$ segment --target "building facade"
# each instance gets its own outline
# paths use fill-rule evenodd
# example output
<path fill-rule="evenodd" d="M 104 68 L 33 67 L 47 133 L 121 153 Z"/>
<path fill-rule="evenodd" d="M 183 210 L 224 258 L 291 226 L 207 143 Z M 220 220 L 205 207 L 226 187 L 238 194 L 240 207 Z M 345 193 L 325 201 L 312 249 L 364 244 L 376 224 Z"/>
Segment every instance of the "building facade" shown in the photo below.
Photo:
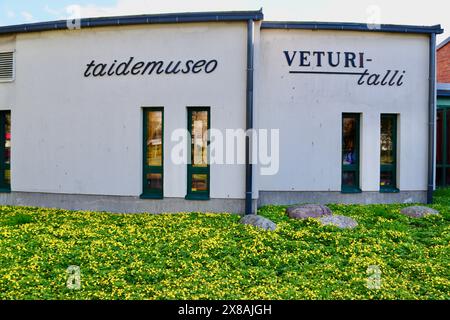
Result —
<path fill-rule="evenodd" d="M 446 187 L 450 186 L 450 138 L 450 114 L 449 110 L 450 106 L 450 37 L 449 37 L 437 46 L 437 126 L 436 133 L 437 139 L 436 168 L 436 185 L 439 187 Z"/>
<path fill-rule="evenodd" d="M 261 11 L 170 14 L 86 19 L 71 22 L 61 21 L 0 28 L 0 100 L 3 155 L 0 202 L 4 204 L 25 205 L 122 212 L 176 212 L 181 211 L 254 212 L 259 205 L 307 202 L 383 203 L 396 202 L 426 202 L 434 183 L 434 126 L 430 126 L 430 117 L 434 117 L 435 93 L 434 52 L 435 35 L 442 32 L 440 26 L 427 27 L 382 25 L 375 28 L 360 24 L 265 22 Z"/>

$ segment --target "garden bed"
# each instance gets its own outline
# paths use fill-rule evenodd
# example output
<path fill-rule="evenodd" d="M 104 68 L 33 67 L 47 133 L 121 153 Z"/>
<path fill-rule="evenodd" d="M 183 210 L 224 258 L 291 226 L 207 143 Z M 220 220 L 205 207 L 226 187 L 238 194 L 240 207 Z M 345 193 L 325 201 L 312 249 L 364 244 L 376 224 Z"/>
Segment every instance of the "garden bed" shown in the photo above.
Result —
<path fill-rule="evenodd" d="M 360 223 L 354 230 L 343 230 L 330 226 L 323 226 L 311 219 L 301 221 L 289 219 L 284 212 L 285 206 L 270 206 L 262 208 L 259 213 L 277 223 L 277 231 L 270 232 L 239 224 L 239 215 L 190 213 L 171 215 L 95 213 L 21 207 L 0 206 L 0 299 L 449 299 L 450 275 L 450 208 L 445 203 L 433 205 L 442 215 L 416 219 L 403 216 L 398 211 L 406 205 L 329 205 L 334 213 L 350 216 Z M 67 288 L 67 268 L 72 265 L 79 266 L 81 271 L 81 290 Z M 375 265 L 380 269 L 381 289 L 367 288 L 367 269 Z"/>

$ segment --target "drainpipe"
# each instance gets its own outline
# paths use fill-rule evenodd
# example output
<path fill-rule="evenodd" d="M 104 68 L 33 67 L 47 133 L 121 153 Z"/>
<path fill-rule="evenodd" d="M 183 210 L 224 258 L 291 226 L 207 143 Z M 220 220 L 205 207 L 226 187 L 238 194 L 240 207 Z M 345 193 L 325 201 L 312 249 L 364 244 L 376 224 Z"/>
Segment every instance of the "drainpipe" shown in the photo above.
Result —
<path fill-rule="evenodd" d="M 433 202 L 434 180 L 434 171 L 435 173 L 434 164 L 435 142 L 435 121 L 436 99 L 436 34 L 431 32 L 430 37 L 430 51 L 429 55 L 430 61 L 429 66 L 429 114 L 428 118 L 429 122 L 428 145 L 428 175 L 427 198 L 427 204 L 431 204 Z"/>
<path fill-rule="evenodd" d="M 247 81 L 246 92 L 246 131 L 253 129 L 253 95 L 254 55 L 254 20 L 248 20 L 247 23 Z M 250 157 L 250 138 L 248 134 L 246 137 L 246 172 L 245 195 L 245 215 L 253 214 L 252 195 L 253 188 L 252 183 L 253 176 L 252 173 L 253 168 Z"/>

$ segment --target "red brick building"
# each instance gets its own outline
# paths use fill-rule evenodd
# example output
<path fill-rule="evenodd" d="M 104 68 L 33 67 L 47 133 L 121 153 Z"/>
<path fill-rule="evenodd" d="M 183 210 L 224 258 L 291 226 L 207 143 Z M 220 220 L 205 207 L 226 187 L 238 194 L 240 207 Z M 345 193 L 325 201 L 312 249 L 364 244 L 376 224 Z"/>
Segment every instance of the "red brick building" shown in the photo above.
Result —
<path fill-rule="evenodd" d="M 437 82 L 440 83 L 450 83 L 450 37 L 443 41 L 437 48 Z"/>

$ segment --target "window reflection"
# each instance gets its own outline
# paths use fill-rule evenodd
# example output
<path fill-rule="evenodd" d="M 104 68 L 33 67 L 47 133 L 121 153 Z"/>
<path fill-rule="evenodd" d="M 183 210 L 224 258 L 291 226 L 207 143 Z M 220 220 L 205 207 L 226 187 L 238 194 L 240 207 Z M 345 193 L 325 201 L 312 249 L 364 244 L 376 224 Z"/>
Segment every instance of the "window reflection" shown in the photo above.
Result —
<path fill-rule="evenodd" d="M 354 113 L 349 114 L 343 114 L 342 123 L 342 179 L 341 183 L 343 192 L 359 192 L 359 128 L 360 114 Z"/>
<path fill-rule="evenodd" d="M 149 166 L 162 166 L 162 111 L 152 111 L 147 113 L 147 164 Z"/>
<path fill-rule="evenodd" d="M 11 178 L 10 172 L 11 152 L 11 114 L 10 112 L 6 112 L 5 114 L 4 112 L 5 122 L 4 121 L 5 129 L 5 134 L 4 155 L 4 185 L 9 187 L 10 186 Z"/>
<path fill-rule="evenodd" d="M 146 175 L 147 187 L 149 189 L 153 189 L 162 190 L 163 181 L 162 174 L 154 173 L 149 173 Z"/>
<path fill-rule="evenodd" d="M 199 191 L 207 191 L 208 189 L 208 187 L 207 174 L 193 174 L 192 177 L 192 189 L 190 189 L 194 192 Z"/>
<path fill-rule="evenodd" d="M 356 173 L 351 171 L 347 171 L 349 172 L 343 172 L 342 175 L 342 185 L 345 186 L 349 187 L 354 186 L 357 184 L 356 177 Z"/>
<path fill-rule="evenodd" d="M 390 116 L 388 117 L 381 117 L 381 136 L 380 140 L 381 146 L 381 165 L 393 164 L 395 160 L 394 159 L 394 151 L 393 142 L 394 138 L 393 133 L 393 128 L 394 118 Z"/>
<path fill-rule="evenodd" d="M 343 165 L 351 165 L 356 164 L 357 160 L 356 151 L 357 132 L 356 131 L 356 119 L 353 117 L 343 118 Z"/>
<path fill-rule="evenodd" d="M 380 131 L 380 163 L 381 167 L 380 174 L 380 184 L 381 190 L 396 190 L 396 155 L 397 115 L 393 114 L 381 114 Z"/>
<path fill-rule="evenodd" d="M 198 167 L 207 167 L 207 141 L 208 119 L 208 111 L 192 111 L 192 126 L 191 130 L 192 134 L 191 149 L 191 162 L 193 166 Z"/>
<path fill-rule="evenodd" d="M 381 172 L 380 181 L 380 185 L 383 187 L 395 187 L 394 182 L 393 172 L 391 171 L 387 171 L 385 172 Z"/>

